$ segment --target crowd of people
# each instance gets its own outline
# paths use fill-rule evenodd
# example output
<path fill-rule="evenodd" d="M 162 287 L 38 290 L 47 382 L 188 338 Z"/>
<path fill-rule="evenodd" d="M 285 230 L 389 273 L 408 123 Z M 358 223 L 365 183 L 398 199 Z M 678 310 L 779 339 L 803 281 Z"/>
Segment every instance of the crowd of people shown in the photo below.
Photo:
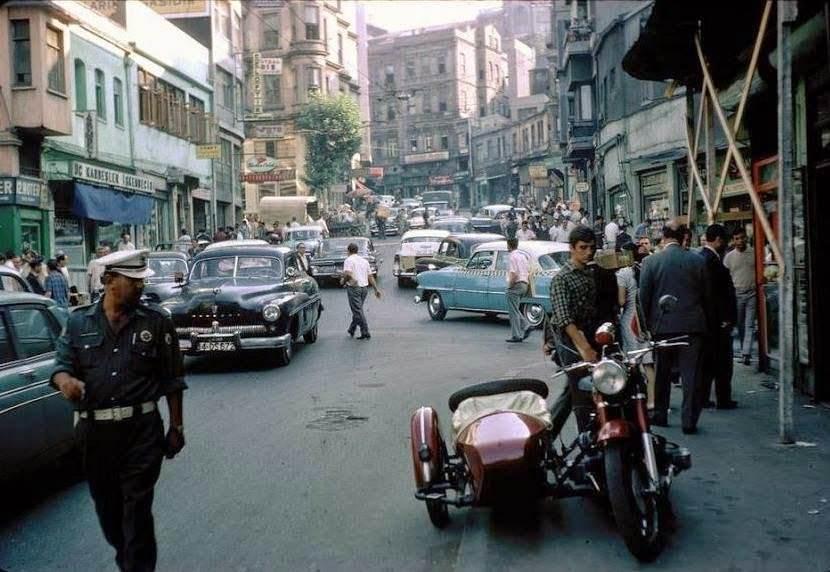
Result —
<path fill-rule="evenodd" d="M 67 307 L 76 302 L 78 293 L 76 288 L 70 285 L 70 277 L 68 267 L 68 256 L 59 250 L 54 258 L 46 260 L 37 252 L 31 249 L 26 249 L 19 255 L 11 250 L 5 252 L 0 258 L 0 264 L 13 271 L 25 280 L 32 292 L 52 298 L 59 306 Z"/>

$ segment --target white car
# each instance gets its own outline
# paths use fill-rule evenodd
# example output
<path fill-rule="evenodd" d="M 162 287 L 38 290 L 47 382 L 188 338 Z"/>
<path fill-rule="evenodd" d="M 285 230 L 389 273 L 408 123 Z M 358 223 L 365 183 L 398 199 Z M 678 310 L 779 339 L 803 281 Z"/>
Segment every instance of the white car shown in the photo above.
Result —
<path fill-rule="evenodd" d="M 427 258 L 435 255 L 442 240 L 449 235 L 449 231 L 424 229 L 425 230 L 409 230 L 402 236 L 400 248 L 394 257 L 393 268 L 393 275 L 397 277 L 399 286 L 403 286 L 412 281 L 416 274 L 416 261 L 421 258 Z"/>
<path fill-rule="evenodd" d="M 426 211 L 429 222 L 432 223 L 437 215 L 437 210 L 433 207 L 418 207 L 410 211 L 408 220 L 407 221 L 407 227 L 410 229 L 424 229 L 426 225 L 425 225 L 423 217 L 425 209 Z"/>

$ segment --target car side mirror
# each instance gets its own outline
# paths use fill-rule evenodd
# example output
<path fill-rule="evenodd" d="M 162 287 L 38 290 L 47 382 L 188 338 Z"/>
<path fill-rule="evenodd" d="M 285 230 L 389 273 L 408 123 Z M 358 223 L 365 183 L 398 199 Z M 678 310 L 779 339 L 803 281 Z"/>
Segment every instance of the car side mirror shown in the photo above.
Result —
<path fill-rule="evenodd" d="M 292 278 L 296 277 L 298 275 L 298 271 L 296 268 L 292 267 L 288 267 L 285 272 L 287 277 Z"/>
<path fill-rule="evenodd" d="M 667 314 L 671 312 L 675 307 L 678 301 L 678 300 L 675 296 L 668 294 L 661 296 L 658 302 L 658 306 L 662 313 Z"/>
<path fill-rule="evenodd" d="M 180 284 L 184 282 L 184 273 L 179 271 L 178 271 L 174 273 L 174 281 L 178 284 Z"/>

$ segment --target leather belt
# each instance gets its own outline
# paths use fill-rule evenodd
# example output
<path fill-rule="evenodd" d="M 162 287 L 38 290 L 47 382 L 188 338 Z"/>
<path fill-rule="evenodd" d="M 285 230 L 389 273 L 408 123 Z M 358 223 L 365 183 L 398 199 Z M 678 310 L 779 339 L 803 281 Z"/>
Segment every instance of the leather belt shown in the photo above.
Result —
<path fill-rule="evenodd" d="M 116 407 L 76 412 L 79 419 L 87 419 L 91 417 L 93 421 L 112 421 L 116 422 L 128 419 L 134 416 L 152 412 L 157 409 L 157 405 L 155 401 L 148 401 L 135 406 Z"/>

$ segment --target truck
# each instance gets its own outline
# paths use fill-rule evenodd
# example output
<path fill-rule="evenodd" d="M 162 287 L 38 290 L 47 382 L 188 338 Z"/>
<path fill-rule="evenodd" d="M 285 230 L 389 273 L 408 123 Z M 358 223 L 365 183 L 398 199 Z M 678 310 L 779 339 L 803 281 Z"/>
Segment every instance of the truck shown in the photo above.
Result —
<path fill-rule="evenodd" d="M 258 213 L 259 219 L 266 222 L 266 224 L 273 224 L 276 220 L 283 224 L 290 223 L 293 217 L 302 225 L 307 223 L 309 217 L 316 221 L 319 217 L 319 206 L 316 197 L 310 196 L 292 196 L 288 197 L 265 197 L 260 200 Z"/>
<path fill-rule="evenodd" d="M 447 190 L 434 190 L 430 191 L 424 191 L 421 196 L 423 207 L 433 207 L 437 209 L 439 215 L 451 215 L 455 206 L 455 199 L 453 191 Z"/>

